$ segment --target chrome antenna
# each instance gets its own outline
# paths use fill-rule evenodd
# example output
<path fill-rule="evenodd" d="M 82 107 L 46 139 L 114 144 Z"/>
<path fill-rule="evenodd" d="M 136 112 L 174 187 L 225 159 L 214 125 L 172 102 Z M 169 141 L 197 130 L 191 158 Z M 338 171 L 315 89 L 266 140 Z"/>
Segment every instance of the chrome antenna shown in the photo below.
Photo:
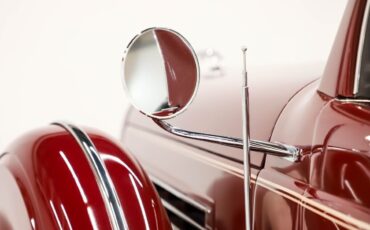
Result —
<path fill-rule="evenodd" d="M 243 82 L 244 86 L 248 87 L 246 86 L 248 86 L 247 76 L 246 61 L 246 54 L 247 48 L 243 46 L 241 49 L 243 54 Z"/>
<path fill-rule="evenodd" d="M 246 230 L 251 230 L 251 216 L 250 193 L 250 129 L 249 120 L 250 122 L 249 115 L 249 98 L 248 79 L 246 65 L 246 54 L 247 48 L 243 47 L 241 48 L 243 55 L 243 75 L 242 98 L 242 103 L 243 135 L 243 147 L 244 165 L 243 163 L 244 169 L 244 190 L 245 198 L 244 196 L 245 202 L 245 224 Z"/>

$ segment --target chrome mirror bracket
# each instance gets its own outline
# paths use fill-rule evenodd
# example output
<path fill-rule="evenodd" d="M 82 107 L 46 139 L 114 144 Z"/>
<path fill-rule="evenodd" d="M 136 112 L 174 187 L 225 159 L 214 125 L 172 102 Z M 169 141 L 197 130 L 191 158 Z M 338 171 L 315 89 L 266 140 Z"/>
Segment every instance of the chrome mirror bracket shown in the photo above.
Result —
<path fill-rule="evenodd" d="M 190 131 L 178 128 L 173 126 L 165 121 L 154 118 L 151 119 L 161 128 L 167 132 L 171 133 L 171 134 L 185 138 L 203 141 L 209 142 L 236 148 L 243 149 L 243 140 L 240 138 L 230 137 L 218 135 L 202 133 L 198 132 Z M 297 147 L 281 143 L 262 141 L 250 139 L 250 150 L 276 156 L 281 157 L 292 162 L 299 162 L 301 154 L 301 150 Z"/>

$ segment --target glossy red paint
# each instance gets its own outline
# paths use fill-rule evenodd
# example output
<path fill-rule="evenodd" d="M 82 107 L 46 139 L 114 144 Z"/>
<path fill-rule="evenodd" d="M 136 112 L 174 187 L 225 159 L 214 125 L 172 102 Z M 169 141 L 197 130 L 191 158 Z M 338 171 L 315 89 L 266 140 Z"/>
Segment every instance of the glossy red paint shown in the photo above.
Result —
<path fill-rule="evenodd" d="M 275 127 L 271 140 L 301 146 L 304 150 L 304 156 L 301 163 L 295 164 L 285 162 L 281 159 L 271 156 L 267 156 L 265 168 L 259 175 L 263 175 L 264 171 L 279 173 L 286 172 L 283 176 L 287 181 L 303 183 L 304 188 L 300 193 L 299 198 L 296 202 L 299 207 L 295 215 L 297 220 L 300 220 L 300 229 L 313 229 L 317 228 L 334 229 L 342 228 L 347 229 L 370 229 L 370 209 L 368 197 L 369 189 L 367 185 L 370 181 L 370 155 L 368 137 L 370 133 L 369 114 L 370 107 L 369 103 L 359 103 L 355 101 L 342 100 L 334 97 L 330 94 L 330 89 L 324 85 L 330 81 L 336 91 L 333 96 L 353 96 L 352 91 L 354 76 L 354 68 L 357 56 L 354 52 L 356 52 L 362 19 L 366 1 L 350 1 L 343 22 L 336 44 L 332 52 L 342 52 L 344 56 L 331 56 L 320 86 L 315 82 L 297 94 L 284 109 Z M 282 180 L 275 178 L 274 182 L 286 188 Z M 290 197 L 294 197 L 294 191 L 290 190 L 288 193 Z M 332 64 L 341 60 L 340 66 Z M 343 42 L 341 49 L 337 46 Z M 258 219 L 264 213 L 259 213 Z M 343 38 L 343 31 L 347 35 Z M 336 47 L 340 51 L 335 51 Z"/>
<path fill-rule="evenodd" d="M 255 195 L 253 214 L 253 229 L 300 229 L 300 220 L 299 216 L 300 202 L 300 197 L 303 193 L 305 189 L 305 184 L 298 180 L 293 180 L 284 174 L 286 173 L 272 170 L 261 170 L 258 176 L 255 189 L 254 191 Z M 286 169 L 288 173 L 293 170 Z"/>
<path fill-rule="evenodd" d="M 84 154 L 75 139 L 61 127 L 52 125 L 32 132 L 21 137 L 8 148 L 6 154 L 1 157 L 1 167 L 9 170 L 19 188 L 27 215 L 30 229 L 103 229 L 112 228 L 97 184 L 96 179 Z M 97 149 L 105 153 L 101 155 L 105 162 L 110 173 L 119 173 L 111 177 L 117 189 L 118 195 L 124 209 L 129 227 L 136 229 L 143 228 L 148 225 L 155 229 L 170 229 L 167 218 L 160 204 L 159 199 L 150 182 L 138 164 L 109 139 L 100 137 L 96 132 L 91 132 L 93 140 L 97 142 Z M 11 221 L 15 219 L 5 215 L 1 220 L 0 226 L 8 226 L 12 228 L 17 225 Z M 1 206 L 0 216 L 8 211 L 10 207 Z M 3 189 L 7 189 L 7 185 L 2 184 Z"/>
<path fill-rule="evenodd" d="M 287 69 L 282 67 L 270 78 L 268 73 L 263 74 L 252 67 L 250 73 L 250 94 L 251 134 L 254 139 L 269 140 L 299 146 L 302 150 L 302 157 L 300 162 L 295 163 L 270 155 L 263 158 L 263 154 L 251 152 L 253 168 L 253 224 L 255 229 L 370 229 L 369 177 L 370 167 L 370 142 L 370 103 L 358 103 L 341 99 L 353 96 L 353 84 L 361 25 L 365 9 L 366 0 L 350 0 L 348 4 L 334 45 L 324 73 L 320 80 L 315 80 L 315 74 L 303 79 L 304 73 L 288 69 L 290 73 L 286 79 L 279 75 Z M 133 151 L 150 173 L 193 198 L 201 200 L 215 208 L 214 223 L 213 227 L 219 229 L 243 229 L 242 206 L 243 200 L 241 151 L 222 146 L 177 138 L 164 133 L 149 120 L 131 110 L 122 137 L 122 142 Z M 236 92 L 241 82 L 225 79 L 217 79 L 210 82 L 202 81 L 198 96 L 189 111 L 182 116 L 170 122 L 174 125 L 191 130 L 231 136 L 241 136 L 240 95 Z M 310 68 L 305 68 L 302 72 L 308 72 Z M 295 79 L 295 83 L 285 81 Z"/>
<path fill-rule="evenodd" d="M 159 44 L 163 58 L 167 77 L 168 93 L 168 101 L 170 106 L 182 108 L 191 100 L 197 85 L 197 73 L 198 75 L 197 64 L 193 56 L 193 52 L 187 45 L 184 40 L 180 39 L 175 33 L 164 30 L 157 29 L 155 30 L 156 38 Z"/>
<path fill-rule="evenodd" d="M 186 112 L 170 120 L 172 125 L 189 130 L 207 133 L 238 137 L 242 137 L 241 89 L 240 71 L 230 72 L 230 75 L 223 78 L 205 79 L 201 79 L 197 95 L 193 102 Z M 269 140 L 275 123 L 288 100 L 298 91 L 306 85 L 319 77 L 318 65 L 314 64 L 309 64 L 304 66 L 289 66 L 265 68 L 264 66 L 252 68 L 250 75 L 251 135 L 253 139 L 264 140 Z M 158 127 L 152 120 L 147 118 L 133 108 L 130 108 L 122 131 L 122 142 L 130 148 L 130 144 L 123 137 L 125 134 L 125 128 L 130 127 L 134 127 L 172 139 L 186 143 L 197 148 L 202 148 L 224 157 L 233 161 L 242 162 L 243 158 L 241 150 L 220 145 L 176 137 L 167 133 Z M 251 156 L 251 162 L 257 168 L 262 168 L 265 154 L 254 152 Z M 291 86 L 284 91 L 276 90 L 276 88 L 286 87 L 286 85 Z M 239 59 L 234 62 L 240 61 Z"/>
<path fill-rule="evenodd" d="M 244 223 L 243 213 L 244 211 L 242 156 L 242 150 L 219 145 L 184 139 L 172 136 L 162 130 L 152 121 L 135 110 L 131 110 L 122 137 L 122 142 L 126 148 L 131 150 L 144 166 L 147 172 L 194 199 L 205 204 L 213 210 L 209 226 L 220 229 L 243 229 Z M 234 87 L 238 87 L 239 82 L 232 78 L 227 79 L 215 79 L 209 82 L 203 81 L 200 87 L 198 96 L 187 112 L 174 119 L 170 123 L 186 129 L 224 135 L 237 136 L 241 135 L 240 95 L 238 90 L 230 90 Z M 251 97 L 261 99 L 254 102 L 251 98 L 252 108 L 252 136 L 259 139 L 268 140 L 276 120 L 285 102 L 298 90 L 314 78 L 306 75 L 306 78 L 296 78 L 288 74 L 282 73 L 278 75 L 286 77 L 286 81 L 295 86 L 291 89 L 284 91 L 284 96 L 276 98 L 279 92 L 273 90 L 276 86 L 276 72 L 270 75 L 266 74 L 265 78 L 251 79 L 251 84 L 255 85 Z M 253 176 L 258 175 L 259 171 L 263 166 L 263 153 L 252 152 Z M 219 103 L 206 103 L 213 98 L 218 98 L 219 90 L 211 90 L 211 87 L 223 88 L 225 92 Z M 269 88 L 272 93 L 267 95 L 257 89 Z M 269 107 L 262 106 L 272 100 L 276 102 Z M 305 191 L 301 189 L 301 194 Z M 225 108 L 228 112 L 224 112 Z"/>
<path fill-rule="evenodd" d="M 370 228 L 370 201 L 369 197 L 370 189 L 368 185 L 370 182 L 370 156 L 369 145 L 370 125 L 370 104 L 360 104 L 336 100 L 332 100 L 323 107 L 316 121 L 315 130 L 316 136 L 313 138 L 314 148 L 310 157 L 310 189 L 307 190 L 305 195 L 310 199 L 315 200 L 317 203 L 324 204 L 345 215 L 349 215 L 357 221 L 352 221 L 345 218 L 337 218 L 341 220 L 333 223 L 327 223 L 324 225 L 334 227 L 338 225 L 342 227 Z M 319 216 L 308 215 L 304 217 L 308 226 L 316 226 L 312 223 L 321 223 L 316 219 L 323 219 Z"/>
<path fill-rule="evenodd" d="M 159 179 L 184 194 L 191 199 L 198 202 L 211 210 L 206 219 L 206 224 L 212 229 L 244 229 L 244 203 L 243 180 L 243 169 L 240 163 L 218 156 L 204 149 L 200 149 L 192 147 L 184 143 L 171 139 L 131 126 L 128 126 L 124 136 L 125 144 L 131 150 L 144 166 L 146 171 L 152 176 Z M 253 182 L 258 170 L 252 169 L 253 176 L 252 180 Z"/>
<path fill-rule="evenodd" d="M 349 101 L 343 101 L 328 97 L 315 91 L 318 83 L 314 83 L 298 94 L 286 107 L 275 128 L 272 140 L 290 143 L 304 147 L 305 153 L 301 163 L 294 164 L 285 162 L 281 159 L 271 156 L 267 157 L 265 167 L 257 180 L 264 177 L 263 172 L 272 172 L 281 179 L 271 180 L 283 187 L 287 187 L 282 178 L 292 183 L 301 183 L 303 189 L 295 202 L 300 207 L 295 217 L 302 219 L 301 227 L 305 229 L 320 228 L 334 228 L 338 227 L 350 229 L 357 228 L 366 229 L 370 228 L 370 202 L 368 195 L 370 191 L 368 186 L 363 186 L 370 183 L 369 171 L 370 167 L 369 135 L 370 131 L 370 104 L 360 104 Z M 294 190 L 289 190 L 287 195 L 294 198 Z"/>
<path fill-rule="evenodd" d="M 165 229 L 171 229 L 168 218 L 156 191 L 146 173 L 135 159 L 130 155 L 123 151 L 119 144 L 107 138 L 107 135 L 95 130 L 93 131 L 87 132 L 100 154 L 106 166 L 112 180 L 114 184 L 130 229 L 156 229 L 160 230 Z"/>

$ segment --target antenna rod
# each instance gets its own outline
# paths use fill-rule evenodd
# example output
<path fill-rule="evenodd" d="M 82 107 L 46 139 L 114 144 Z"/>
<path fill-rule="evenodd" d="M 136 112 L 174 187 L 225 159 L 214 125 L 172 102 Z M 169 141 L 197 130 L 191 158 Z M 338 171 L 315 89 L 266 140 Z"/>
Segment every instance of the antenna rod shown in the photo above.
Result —
<path fill-rule="evenodd" d="M 243 60 L 243 75 L 242 98 L 242 102 L 243 136 L 243 146 L 244 166 L 244 190 L 245 198 L 244 196 L 245 202 L 245 224 L 246 230 L 251 230 L 251 221 L 250 188 L 250 142 L 249 107 L 249 98 L 248 79 L 246 65 L 246 54 L 247 48 L 242 46 Z"/>

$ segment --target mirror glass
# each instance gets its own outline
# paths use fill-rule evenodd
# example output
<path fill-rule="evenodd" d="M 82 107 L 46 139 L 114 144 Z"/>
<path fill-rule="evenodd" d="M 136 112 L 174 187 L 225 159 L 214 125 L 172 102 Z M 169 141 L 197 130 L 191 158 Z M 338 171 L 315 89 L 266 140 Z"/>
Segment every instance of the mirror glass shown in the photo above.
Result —
<path fill-rule="evenodd" d="M 178 33 L 169 29 L 159 28 L 152 28 L 144 31 L 138 35 L 129 43 L 123 59 L 123 84 L 133 106 L 148 116 L 160 119 L 167 119 L 175 116 L 184 111 L 194 98 L 199 80 L 199 68 L 197 58 L 192 48 L 185 38 Z"/>

